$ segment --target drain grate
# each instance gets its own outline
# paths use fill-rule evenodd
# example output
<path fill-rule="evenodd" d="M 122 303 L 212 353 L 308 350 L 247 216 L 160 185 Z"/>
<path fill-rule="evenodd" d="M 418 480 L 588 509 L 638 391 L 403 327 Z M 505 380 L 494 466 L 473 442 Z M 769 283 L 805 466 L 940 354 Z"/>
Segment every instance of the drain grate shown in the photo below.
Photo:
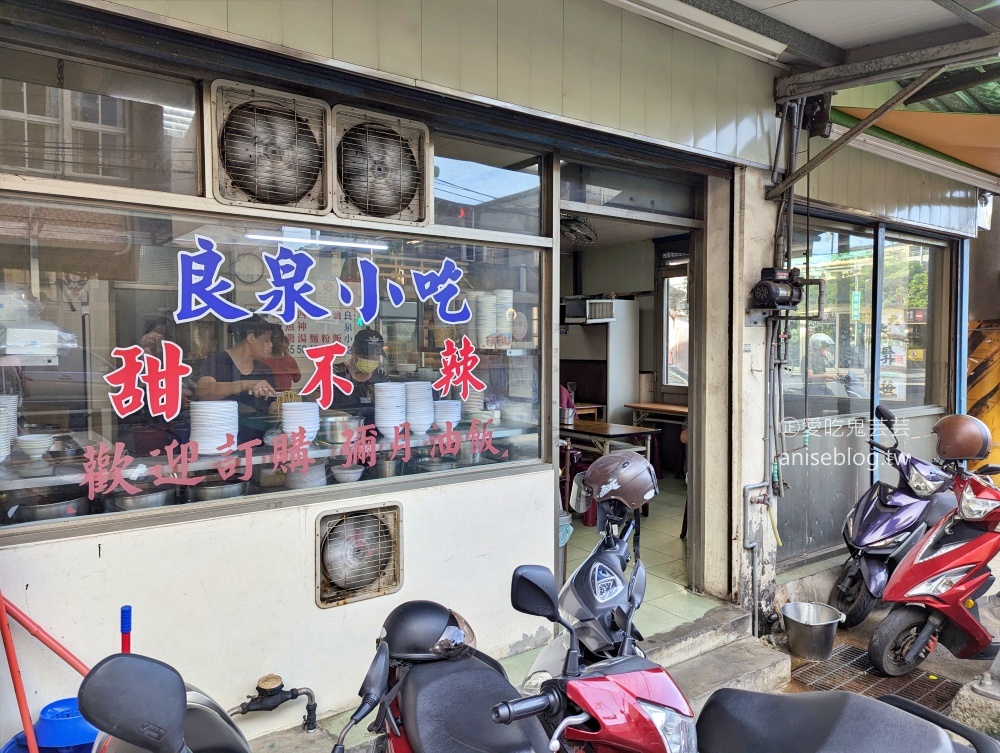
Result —
<path fill-rule="evenodd" d="M 892 694 L 914 701 L 936 711 L 943 712 L 949 705 L 961 687 L 959 683 L 943 677 L 934 678 L 926 672 L 913 672 L 900 677 L 884 677 L 875 673 L 865 650 L 846 644 L 838 644 L 828 660 L 803 665 L 792 672 L 792 679 L 814 690 L 845 690 L 871 697 Z"/>

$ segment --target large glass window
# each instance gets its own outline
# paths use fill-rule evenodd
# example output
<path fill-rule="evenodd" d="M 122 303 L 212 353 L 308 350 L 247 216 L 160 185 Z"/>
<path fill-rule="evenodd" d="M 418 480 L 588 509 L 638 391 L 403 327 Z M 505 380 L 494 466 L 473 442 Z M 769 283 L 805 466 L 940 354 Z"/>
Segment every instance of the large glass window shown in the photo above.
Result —
<path fill-rule="evenodd" d="M 505 147 L 474 142 L 436 132 L 434 142 L 434 196 L 436 224 L 521 234 L 538 235 L 541 231 L 541 198 L 540 159 L 538 155 L 513 150 Z"/>
<path fill-rule="evenodd" d="M 0 47 L 0 171 L 173 192 L 191 195 L 198 193 L 198 130 L 196 114 L 196 87 L 191 84 Z"/>
<path fill-rule="evenodd" d="M 563 162 L 560 168 L 561 179 L 560 198 L 565 209 L 565 202 L 606 208 L 614 210 L 631 210 L 645 213 L 686 217 L 694 217 L 696 213 L 696 184 L 686 177 L 678 174 L 672 180 L 641 175 L 632 172 L 574 162 Z"/>
<path fill-rule="evenodd" d="M 947 269 L 947 247 L 919 239 L 887 232 L 883 254 L 884 260 L 882 290 L 873 290 L 875 238 L 870 230 L 810 222 L 807 260 L 805 222 L 797 222 L 792 264 L 805 275 L 826 281 L 826 306 L 822 320 L 790 321 L 787 360 L 784 377 L 786 417 L 796 419 L 868 413 L 873 392 L 877 387 L 879 400 L 891 409 L 940 405 L 948 402 L 942 388 L 947 381 L 947 300 L 941 280 Z M 816 287 L 810 287 L 808 305 L 801 303 L 795 314 L 816 314 L 818 307 Z M 877 334 L 880 376 L 878 385 L 872 385 L 872 348 Z M 876 334 L 872 324 L 875 296 L 880 297 L 881 317 Z"/>
<path fill-rule="evenodd" d="M 429 241 L 419 238 L 149 211 L 128 211 L 31 200 L 0 199 L 0 500 L 4 525 L 335 484 L 360 484 L 400 475 L 439 473 L 539 457 L 540 257 L 539 250 Z"/>

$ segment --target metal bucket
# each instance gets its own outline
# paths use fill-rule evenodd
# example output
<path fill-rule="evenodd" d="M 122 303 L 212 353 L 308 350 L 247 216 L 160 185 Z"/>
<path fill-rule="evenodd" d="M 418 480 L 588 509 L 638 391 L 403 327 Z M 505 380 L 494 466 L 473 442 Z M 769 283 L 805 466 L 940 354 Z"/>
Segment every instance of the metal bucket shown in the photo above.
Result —
<path fill-rule="evenodd" d="M 837 627 L 847 617 L 842 612 L 826 604 L 814 602 L 789 602 L 783 606 L 781 610 L 788 639 L 789 650 L 792 655 L 808 661 L 822 661 L 828 659 L 832 653 Z"/>
<path fill-rule="evenodd" d="M 575 409 L 571 408 L 559 408 L 559 418 L 560 424 L 571 426 L 574 424 L 575 414 Z"/>

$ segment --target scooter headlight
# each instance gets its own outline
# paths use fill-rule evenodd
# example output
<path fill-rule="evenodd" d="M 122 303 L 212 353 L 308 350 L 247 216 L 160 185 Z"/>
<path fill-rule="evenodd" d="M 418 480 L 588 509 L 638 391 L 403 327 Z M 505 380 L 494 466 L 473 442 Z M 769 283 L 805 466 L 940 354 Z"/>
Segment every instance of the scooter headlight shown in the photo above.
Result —
<path fill-rule="evenodd" d="M 552 675 L 548 672 L 543 670 L 532 673 L 524 682 L 522 686 L 522 695 L 536 695 L 540 694 L 542 684 L 547 681 L 552 679 Z"/>
<path fill-rule="evenodd" d="M 937 575 L 921 583 L 906 593 L 906 597 L 927 596 L 940 596 L 952 588 L 964 578 L 975 566 L 965 566 L 967 567 L 956 568 Z"/>
<path fill-rule="evenodd" d="M 908 531 L 900 534 L 877 541 L 870 545 L 871 548 L 880 548 L 897 547 L 905 541 L 909 537 L 910 533 Z"/>
<path fill-rule="evenodd" d="M 921 497 L 929 497 L 945 485 L 946 480 L 936 481 L 927 478 L 918 468 L 915 463 L 910 465 L 907 480 L 909 486 L 914 493 Z"/>
<path fill-rule="evenodd" d="M 972 488 L 971 484 L 966 484 L 963 489 L 960 499 L 959 509 L 962 518 L 969 520 L 977 520 L 981 519 L 999 506 L 1000 502 L 988 499 L 979 498 L 975 494 Z"/>
<path fill-rule="evenodd" d="M 697 746 L 696 729 L 694 719 L 680 714 L 670 709 L 639 699 L 638 703 L 649 716 L 660 733 L 668 753 L 697 753 Z"/>

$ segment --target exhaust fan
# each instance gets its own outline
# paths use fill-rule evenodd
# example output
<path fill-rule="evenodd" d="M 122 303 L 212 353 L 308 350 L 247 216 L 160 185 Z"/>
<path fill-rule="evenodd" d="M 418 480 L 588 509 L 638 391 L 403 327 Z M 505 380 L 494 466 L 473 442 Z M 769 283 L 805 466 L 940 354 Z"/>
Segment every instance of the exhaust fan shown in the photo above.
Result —
<path fill-rule="evenodd" d="M 399 554 L 400 514 L 397 505 L 321 516 L 318 522 L 317 602 L 320 607 L 330 607 L 398 591 L 401 584 L 401 562 Z"/>
<path fill-rule="evenodd" d="M 215 136 L 214 171 L 214 194 L 221 203 L 244 206 L 266 206 L 291 211 L 318 214 L 328 213 L 330 205 L 327 128 L 330 110 L 322 101 L 224 81 L 215 81 L 212 86 L 212 119 Z"/>
<path fill-rule="evenodd" d="M 434 163 L 428 127 L 420 123 L 338 105 L 333 110 L 337 178 L 334 187 L 334 213 L 345 218 L 365 218 L 411 225 L 427 225 L 432 217 L 431 181 L 427 179 Z"/>

